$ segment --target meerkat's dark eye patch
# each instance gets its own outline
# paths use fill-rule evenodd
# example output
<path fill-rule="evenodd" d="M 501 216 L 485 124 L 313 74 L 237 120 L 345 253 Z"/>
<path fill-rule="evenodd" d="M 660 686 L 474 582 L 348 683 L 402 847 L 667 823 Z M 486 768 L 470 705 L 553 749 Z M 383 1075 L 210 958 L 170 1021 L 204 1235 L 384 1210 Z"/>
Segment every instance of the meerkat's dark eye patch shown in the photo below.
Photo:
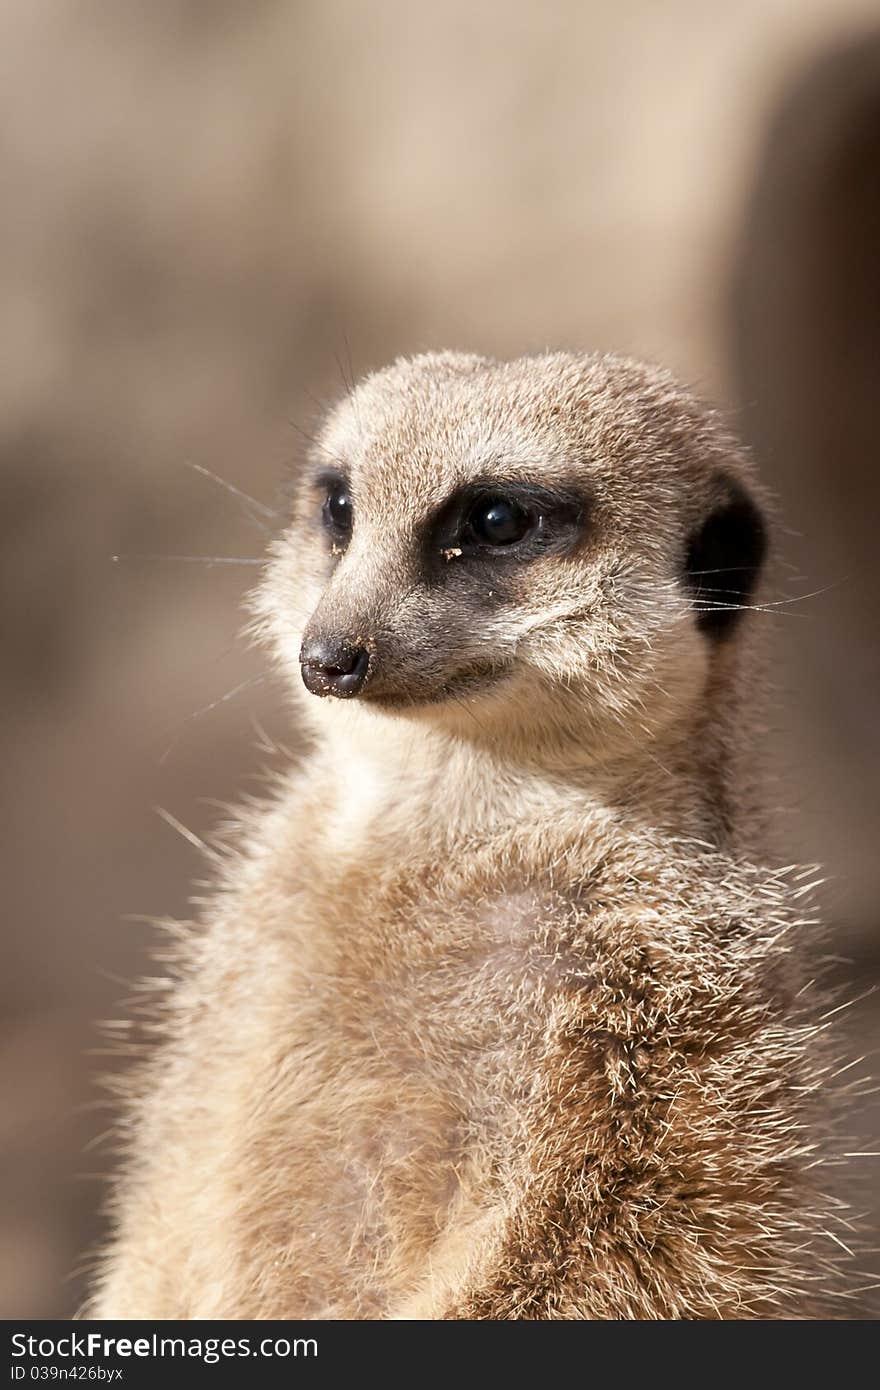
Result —
<path fill-rule="evenodd" d="M 350 537 L 353 524 L 353 506 L 349 484 L 343 474 L 335 471 L 321 473 L 316 480 L 316 487 L 323 496 L 321 511 L 323 525 L 336 543 L 346 543 Z"/>
<path fill-rule="evenodd" d="M 538 485 L 487 479 L 467 485 L 452 497 L 431 521 L 427 529 L 428 550 L 433 555 L 442 554 L 448 561 L 453 558 L 489 559 L 509 557 L 524 561 L 546 551 L 571 545 L 582 532 L 587 506 L 584 498 L 573 493 L 554 491 Z"/>
<path fill-rule="evenodd" d="M 709 637 L 720 640 L 730 634 L 741 617 L 755 588 L 767 551 L 767 529 L 760 509 L 742 486 L 732 481 L 726 483 L 725 497 L 689 541 L 686 559 L 686 579 L 694 599 L 697 627 Z"/>

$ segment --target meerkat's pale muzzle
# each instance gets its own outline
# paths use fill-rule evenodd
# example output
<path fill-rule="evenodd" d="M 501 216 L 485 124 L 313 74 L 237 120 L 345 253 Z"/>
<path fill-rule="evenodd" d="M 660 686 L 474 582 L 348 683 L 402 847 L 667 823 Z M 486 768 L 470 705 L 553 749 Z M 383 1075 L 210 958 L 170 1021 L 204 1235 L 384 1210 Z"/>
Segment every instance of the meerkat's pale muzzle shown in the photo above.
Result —
<path fill-rule="evenodd" d="M 358 694 L 366 681 L 369 664 L 369 653 L 364 646 L 350 644 L 340 639 L 310 639 L 303 644 L 300 654 L 301 671 L 303 682 L 309 692 L 320 697 L 331 695 L 340 698 L 350 698 Z"/>

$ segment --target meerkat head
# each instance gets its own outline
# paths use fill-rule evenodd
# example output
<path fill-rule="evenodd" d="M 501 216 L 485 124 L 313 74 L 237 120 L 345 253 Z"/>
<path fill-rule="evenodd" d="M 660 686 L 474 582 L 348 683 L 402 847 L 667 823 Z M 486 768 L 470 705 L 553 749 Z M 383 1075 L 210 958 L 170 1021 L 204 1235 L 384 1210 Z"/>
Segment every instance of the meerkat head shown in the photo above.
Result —
<path fill-rule="evenodd" d="M 558 353 L 504 363 L 446 352 L 403 360 L 363 381 L 326 419 L 299 490 L 292 523 L 277 546 L 256 604 L 280 652 L 316 712 L 337 719 L 341 700 L 374 713 L 426 720 L 469 737 L 574 742 L 590 757 L 650 738 L 676 718 L 692 718 L 714 664 L 730 652 L 765 556 L 765 525 L 749 469 L 713 418 L 659 370 L 624 359 Z"/>

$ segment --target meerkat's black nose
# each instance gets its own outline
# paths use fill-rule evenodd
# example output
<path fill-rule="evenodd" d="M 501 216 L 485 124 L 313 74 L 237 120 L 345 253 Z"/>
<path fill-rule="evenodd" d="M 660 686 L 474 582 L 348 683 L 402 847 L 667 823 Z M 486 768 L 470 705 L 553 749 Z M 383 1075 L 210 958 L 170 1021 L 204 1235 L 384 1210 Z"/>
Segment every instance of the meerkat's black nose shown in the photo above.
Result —
<path fill-rule="evenodd" d="M 349 698 L 358 694 L 366 680 L 369 663 L 369 653 L 365 647 L 333 639 L 312 639 L 304 642 L 300 654 L 302 680 L 309 692 L 321 697 L 330 695 L 340 698 Z"/>

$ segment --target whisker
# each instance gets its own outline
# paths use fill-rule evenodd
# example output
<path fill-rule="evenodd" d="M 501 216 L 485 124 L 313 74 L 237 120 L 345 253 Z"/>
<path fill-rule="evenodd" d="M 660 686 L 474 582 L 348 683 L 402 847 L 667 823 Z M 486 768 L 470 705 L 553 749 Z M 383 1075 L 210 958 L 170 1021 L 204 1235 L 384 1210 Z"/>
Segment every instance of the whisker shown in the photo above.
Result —
<path fill-rule="evenodd" d="M 363 431 L 356 396 L 353 372 L 349 379 L 339 355 L 334 347 L 333 355 L 355 418 L 355 423 L 359 437 L 363 439 Z M 343 331 L 343 338 L 350 363 L 351 357 L 347 336 Z"/>
<path fill-rule="evenodd" d="M 269 677 L 266 671 L 246 678 L 220 697 L 190 714 L 182 722 L 171 741 L 159 759 L 160 765 L 164 763 L 172 750 L 176 745 L 189 724 L 234 698 L 246 688 L 263 682 Z"/>
<path fill-rule="evenodd" d="M 826 585 L 816 590 L 800 595 L 785 599 L 773 600 L 766 601 L 762 606 L 765 607 L 777 607 L 789 605 L 801 602 L 816 597 L 821 596 L 839 587 L 848 580 L 842 579 Z"/>
<path fill-rule="evenodd" d="M 158 560 L 194 564 L 198 563 L 205 564 L 211 567 L 218 565 L 258 566 L 264 564 L 264 558 L 228 556 L 172 555 L 159 553 L 135 553 L 131 554 L 115 554 L 110 557 L 112 563 L 117 563 L 136 560 Z"/>
<path fill-rule="evenodd" d="M 754 611 L 764 611 L 786 607 L 823 595 L 837 588 L 848 580 L 841 579 L 806 593 L 776 600 L 763 600 L 757 604 L 749 605 L 745 603 L 736 607 L 749 608 Z M 731 589 L 716 589 L 712 585 L 712 592 L 735 595 L 738 591 Z M 711 593 L 699 596 L 697 602 L 712 603 Z M 693 572 L 696 573 L 713 573 L 713 571 Z M 716 571 L 720 573 L 725 571 Z"/>
<path fill-rule="evenodd" d="M 712 574 L 739 573 L 753 573 L 754 571 L 746 566 L 731 566 L 712 569 L 692 570 L 687 571 L 688 577 L 693 577 Z"/>
<path fill-rule="evenodd" d="M 332 350 L 332 354 L 344 386 L 346 392 L 350 397 L 353 390 L 353 382 L 350 381 L 340 356 L 335 347 Z"/>
<path fill-rule="evenodd" d="M 292 419 L 287 421 L 299 435 L 321 453 L 331 462 L 340 467 L 344 467 L 343 461 L 331 451 L 316 437 L 308 432 Z M 309 398 L 313 400 L 318 408 L 322 410 L 326 408 L 315 398 L 310 395 Z"/>
<path fill-rule="evenodd" d="M 215 863 L 222 863 L 221 856 L 194 832 L 182 823 L 178 818 L 161 806 L 153 807 L 161 819 L 204 856 Z"/>
<path fill-rule="evenodd" d="M 272 522 L 276 522 L 279 518 L 279 513 L 251 496 L 233 484 L 215 474 L 202 465 L 187 461 L 187 466 L 193 471 L 204 477 L 244 503 L 248 509 L 252 509 Z M 271 531 L 272 527 L 264 525 L 256 516 L 251 515 L 250 519 L 264 531 Z"/>
<path fill-rule="evenodd" d="M 707 597 L 691 601 L 688 607 L 691 612 L 752 612 L 761 613 L 772 616 L 780 616 L 806 618 L 813 616 L 807 613 L 782 612 L 776 605 L 768 604 L 758 604 L 738 603 L 731 601 L 713 601 Z"/>

